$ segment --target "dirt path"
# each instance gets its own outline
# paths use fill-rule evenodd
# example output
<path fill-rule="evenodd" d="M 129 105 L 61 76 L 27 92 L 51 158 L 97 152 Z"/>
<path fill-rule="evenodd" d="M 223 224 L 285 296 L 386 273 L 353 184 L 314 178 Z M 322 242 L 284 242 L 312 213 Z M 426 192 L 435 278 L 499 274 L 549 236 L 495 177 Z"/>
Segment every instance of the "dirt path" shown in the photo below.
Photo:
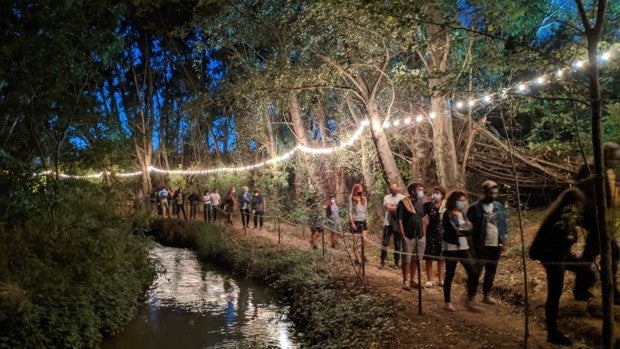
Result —
<path fill-rule="evenodd" d="M 442 310 L 444 306 L 442 288 L 438 286 L 423 289 L 422 293 L 423 315 L 418 315 L 418 306 L 417 291 L 404 291 L 401 287 L 401 276 L 399 270 L 379 269 L 379 237 L 375 234 L 370 234 L 368 251 L 369 261 L 366 266 L 365 280 L 369 292 L 380 297 L 386 297 L 404 305 L 404 309 L 397 318 L 398 345 L 416 348 L 523 348 L 524 320 L 523 307 L 510 304 L 506 300 L 495 306 L 484 305 L 481 313 L 473 313 L 464 309 L 464 276 L 461 267 L 457 268 L 457 275 L 453 289 L 453 300 L 457 311 L 452 313 Z M 248 237 L 257 236 L 268 239 L 276 243 L 288 244 L 301 249 L 310 249 L 309 231 L 306 227 L 285 223 L 280 224 L 280 239 L 278 235 L 277 226 L 269 222 L 263 230 L 248 229 L 245 233 Z M 531 317 L 530 322 L 529 348 L 552 348 L 556 347 L 546 343 L 546 333 L 540 317 Z M 522 287 L 520 272 L 515 275 L 515 259 L 505 259 L 500 264 L 496 284 L 504 284 L 508 280 L 512 287 Z M 326 260 L 349 264 L 350 260 L 345 250 L 341 247 L 336 249 L 326 248 Z M 240 221 L 235 220 L 236 229 L 240 234 L 244 234 Z M 589 348 L 589 345 L 575 343 L 574 348 Z M 348 269 L 352 277 L 356 277 L 352 267 Z M 533 306 L 540 308 L 541 302 L 540 298 Z M 321 254 L 323 249 L 319 248 L 316 253 Z M 326 245 L 329 237 L 326 233 Z"/>

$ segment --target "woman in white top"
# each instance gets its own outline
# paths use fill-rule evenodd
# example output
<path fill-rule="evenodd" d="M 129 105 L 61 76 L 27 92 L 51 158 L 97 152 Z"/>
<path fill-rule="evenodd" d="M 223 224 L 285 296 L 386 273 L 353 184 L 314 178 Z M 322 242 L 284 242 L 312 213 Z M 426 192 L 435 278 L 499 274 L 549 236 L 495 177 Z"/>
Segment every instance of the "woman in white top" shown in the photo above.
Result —
<path fill-rule="evenodd" d="M 205 222 L 209 222 L 211 221 L 212 211 L 213 211 L 212 204 L 211 193 L 207 190 L 205 190 L 202 198 L 204 210 L 204 220 Z"/>
<path fill-rule="evenodd" d="M 367 200 L 364 194 L 363 186 L 359 183 L 358 183 L 353 186 L 349 200 L 349 219 L 354 239 L 353 244 L 353 253 L 355 260 L 354 259 L 355 264 L 359 265 L 361 252 L 359 251 L 361 247 L 360 240 L 362 244 L 367 240 L 368 222 Z M 363 255 L 364 261 L 366 261 L 366 257 Z"/>
<path fill-rule="evenodd" d="M 467 203 L 467 195 L 464 191 L 455 190 L 448 194 L 446 201 L 446 210 L 443 215 L 442 223 L 443 227 L 443 256 L 445 260 L 446 268 L 446 273 L 444 283 L 444 292 L 445 310 L 450 311 L 456 311 L 451 302 L 451 287 L 455 274 L 457 262 L 461 262 L 467 274 L 467 288 L 468 300 L 467 305 L 469 310 L 474 311 L 479 311 L 480 309 L 475 303 L 474 298 L 478 284 L 478 276 L 474 267 L 470 262 L 469 247 L 467 236 L 471 234 L 472 229 L 472 225 L 464 214 Z"/>

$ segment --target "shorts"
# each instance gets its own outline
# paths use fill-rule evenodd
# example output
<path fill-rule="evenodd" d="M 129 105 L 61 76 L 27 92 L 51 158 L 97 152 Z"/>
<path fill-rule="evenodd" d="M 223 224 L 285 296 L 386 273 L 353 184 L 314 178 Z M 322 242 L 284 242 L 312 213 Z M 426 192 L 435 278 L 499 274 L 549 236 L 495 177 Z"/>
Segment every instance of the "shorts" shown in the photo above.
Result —
<path fill-rule="evenodd" d="M 317 226 L 311 226 L 310 229 L 311 233 L 323 233 L 324 231 L 323 227 Z"/>
<path fill-rule="evenodd" d="M 411 238 L 403 237 L 401 243 L 401 251 L 403 252 L 402 259 L 403 263 L 410 263 L 413 257 L 417 255 L 422 257 L 425 251 L 426 241 L 425 237 L 418 239 L 417 243 L 417 247 L 416 249 L 416 238 Z"/>
<path fill-rule="evenodd" d="M 168 199 L 166 198 L 160 198 L 160 200 L 159 201 L 162 206 L 168 206 Z"/>
<path fill-rule="evenodd" d="M 355 220 L 354 225 L 352 228 L 352 233 L 355 234 L 362 234 L 363 231 L 367 231 L 367 222 L 365 221 L 356 221 Z"/>

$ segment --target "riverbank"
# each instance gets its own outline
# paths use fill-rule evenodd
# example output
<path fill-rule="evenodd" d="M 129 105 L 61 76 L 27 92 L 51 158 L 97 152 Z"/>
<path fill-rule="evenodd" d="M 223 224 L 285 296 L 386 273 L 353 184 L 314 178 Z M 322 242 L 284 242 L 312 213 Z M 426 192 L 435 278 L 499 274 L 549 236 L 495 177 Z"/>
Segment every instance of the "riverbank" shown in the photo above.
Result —
<path fill-rule="evenodd" d="M 403 305 L 373 292 L 364 292 L 364 287 L 359 278 L 352 277 L 346 265 L 342 265 L 337 256 L 323 257 L 316 253 L 301 250 L 289 245 L 278 245 L 265 238 L 251 235 L 244 236 L 242 232 L 199 222 L 182 222 L 172 223 L 158 220 L 154 222 L 154 232 L 163 232 L 157 226 L 163 224 L 167 224 L 168 230 L 163 239 L 169 239 L 178 236 L 183 243 L 194 245 L 200 257 L 204 260 L 219 264 L 240 275 L 269 285 L 274 291 L 289 307 L 289 317 L 295 325 L 306 345 L 310 347 L 359 348 L 381 348 L 395 340 L 395 319 Z M 170 224 L 176 224 L 176 228 L 172 228 Z M 171 228 L 178 232 L 173 234 Z"/>
<path fill-rule="evenodd" d="M 303 262 L 299 274 L 308 279 L 315 278 L 315 274 L 337 276 L 336 282 L 366 298 L 376 301 L 383 306 L 362 315 L 380 323 L 387 321 L 385 326 L 380 326 L 375 332 L 374 340 L 358 344 L 359 348 L 382 347 L 450 348 L 522 348 L 524 335 L 524 302 L 522 270 L 518 229 L 512 226 L 509 247 L 501 259 L 495 284 L 495 295 L 503 301 L 497 306 L 484 305 L 481 313 L 466 312 L 461 295 L 464 289 L 464 277 L 459 269 L 453 290 L 454 303 L 457 308 L 457 312 L 446 312 L 443 308 L 443 288 L 436 286 L 424 289 L 422 293 L 423 315 L 418 314 L 417 292 L 406 292 L 401 289 L 400 270 L 380 269 L 378 265 L 379 237 L 371 233 L 368 251 L 369 262 L 366 266 L 366 275 L 362 282 L 353 271 L 347 254 L 341 249 L 328 249 L 324 258 L 319 251 L 311 251 L 306 228 L 282 223 L 281 227 L 282 235 L 268 224 L 264 230 L 248 230 L 246 235 L 242 229 L 213 227 L 218 233 L 205 236 L 206 241 L 196 243 L 206 255 L 219 260 L 228 268 L 232 268 L 241 274 L 275 284 L 283 276 L 270 269 L 277 263 L 269 260 L 282 261 L 291 255 Z M 574 348 L 594 348 L 600 340 L 600 310 L 597 299 L 588 303 L 572 301 L 572 275 L 567 274 L 565 294 L 562 298 L 560 324 L 576 342 Z M 555 348 L 546 342 L 546 333 L 544 325 L 544 302 L 546 294 L 544 275 L 540 263 L 527 259 L 530 305 L 529 348 Z M 322 321 L 338 326 L 358 326 L 348 321 L 356 316 L 340 317 L 332 321 L 330 311 L 336 305 L 319 300 L 316 307 L 302 304 L 302 309 L 313 309 L 313 314 L 301 312 L 297 321 L 302 331 L 305 325 L 303 316 L 312 315 L 312 321 Z M 526 245 L 530 243 L 543 211 L 528 213 L 524 221 Z M 295 300 L 301 303 L 305 301 L 292 291 L 287 301 Z M 384 307 L 391 310 L 381 319 L 377 318 L 377 309 L 381 312 Z M 289 262 L 275 269 L 288 273 L 286 265 L 298 263 Z M 338 297 L 338 292 L 332 292 L 332 297 Z M 336 346 L 343 347 L 335 340 Z M 248 260 L 247 255 L 254 256 Z"/>

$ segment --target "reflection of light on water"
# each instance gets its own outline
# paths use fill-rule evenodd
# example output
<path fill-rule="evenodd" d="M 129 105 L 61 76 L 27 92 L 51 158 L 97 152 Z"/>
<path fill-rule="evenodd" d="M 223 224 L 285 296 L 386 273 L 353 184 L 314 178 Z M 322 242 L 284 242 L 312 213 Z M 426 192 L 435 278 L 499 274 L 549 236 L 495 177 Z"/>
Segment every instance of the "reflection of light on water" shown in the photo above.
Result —
<path fill-rule="evenodd" d="M 166 326 L 158 323 L 158 311 L 169 309 L 195 314 L 200 317 L 210 317 L 217 316 L 221 321 L 221 325 L 209 325 L 198 329 L 205 336 L 208 343 L 213 343 L 213 338 L 219 338 L 216 347 L 267 347 L 294 348 L 298 346 L 290 339 L 292 326 L 282 313 L 282 308 L 276 305 L 264 294 L 256 294 L 253 287 L 238 283 L 235 279 L 217 272 L 205 270 L 198 260 L 194 252 L 190 250 L 157 246 L 152 253 L 159 258 L 165 272 L 159 275 L 149 293 L 148 310 L 152 329 Z M 195 322 L 191 321 L 188 326 Z"/>

